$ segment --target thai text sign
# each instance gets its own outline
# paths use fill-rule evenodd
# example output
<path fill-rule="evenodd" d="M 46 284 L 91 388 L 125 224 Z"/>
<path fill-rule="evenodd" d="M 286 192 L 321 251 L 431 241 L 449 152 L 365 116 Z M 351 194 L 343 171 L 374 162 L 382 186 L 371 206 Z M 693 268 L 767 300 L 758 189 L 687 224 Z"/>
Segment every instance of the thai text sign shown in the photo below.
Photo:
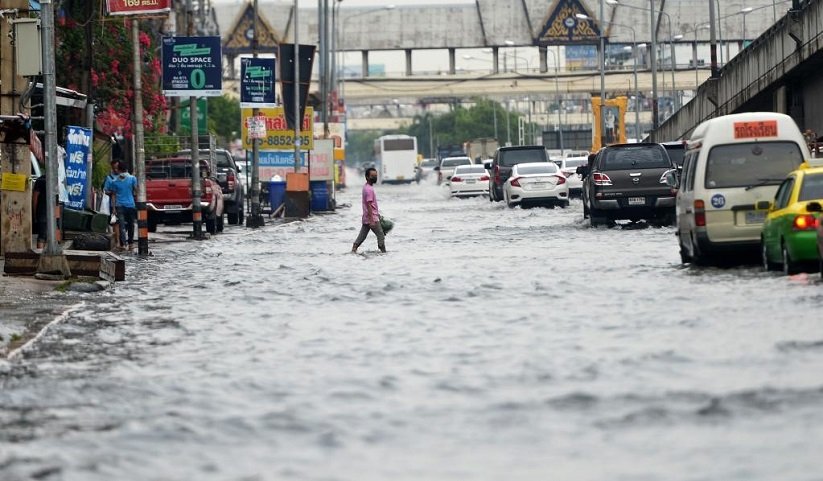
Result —
<path fill-rule="evenodd" d="M 241 59 L 241 72 L 240 101 L 241 107 L 271 108 L 275 107 L 275 59 L 271 58 L 259 58 L 245 57 Z"/>
<path fill-rule="evenodd" d="M 259 146 L 259 150 L 294 150 L 294 131 L 287 127 L 284 110 L 282 107 L 258 109 L 258 115 L 264 118 L 266 133 Z M 307 107 L 304 116 L 301 128 L 300 143 L 300 149 L 306 151 L 314 149 L 313 132 L 313 111 L 312 107 Z M 252 108 L 243 108 L 241 112 L 243 148 L 249 150 L 253 148 L 249 130 L 252 114 Z"/>
<path fill-rule="evenodd" d="M 65 168 L 68 199 L 66 204 L 70 209 L 83 210 L 86 205 L 86 195 L 88 184 L 88 168 L 92 142 L 92 130 L 84 128 L 69 126 L 66 144 Z"/>
<path fill-rule="evenodd" d="M 109 15 L 143 15 L 170 12 L 171 0 L 107 0 L 106 2 Z"/>
<path fill-rule="evenodd" d="M 162 37 L 163 93 L 167 96 L 183 97 L 212 96 L 222 96 L 222 64 L 221 41 L 219 36 L 189 37 Z"/>

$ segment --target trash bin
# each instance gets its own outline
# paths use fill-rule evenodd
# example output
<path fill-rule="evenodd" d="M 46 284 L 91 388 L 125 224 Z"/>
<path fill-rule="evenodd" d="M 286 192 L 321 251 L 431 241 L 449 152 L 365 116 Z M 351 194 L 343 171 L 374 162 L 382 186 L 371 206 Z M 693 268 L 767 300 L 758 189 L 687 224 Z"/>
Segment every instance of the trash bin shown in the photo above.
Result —
<path fill-rule="evenodd" d="M 311 211 L 329 211 L 329 193 L 327 183 L 325 180 L 310 181 L 311 199 Z"/>
<path fill-rule="evenodd" d="M 286 185 L 286 181 L 268 181 L 269 201 L 272 212 L 276 211 L 285 201 Z"/>

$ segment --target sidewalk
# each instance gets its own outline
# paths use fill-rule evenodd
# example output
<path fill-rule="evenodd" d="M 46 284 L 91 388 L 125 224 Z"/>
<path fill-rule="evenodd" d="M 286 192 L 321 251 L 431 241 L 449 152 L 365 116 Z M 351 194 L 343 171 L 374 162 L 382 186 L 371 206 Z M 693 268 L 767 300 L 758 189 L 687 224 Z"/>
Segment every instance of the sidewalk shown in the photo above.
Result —
<path fill-rule="evenodd" d="M 34 336 L 46 325 L 62 314 L 68 307 L 78 302 L 76 297 L 69 295 L 62 295 L 56 291 L 64 283 L 60 281 L 44 281 L 25 276 L 10 276 L 0 275 L 0 359 L 6 358 L 9 352 L 18 347 Z M 0 273 L 5 261 L 0 257 Z"/>

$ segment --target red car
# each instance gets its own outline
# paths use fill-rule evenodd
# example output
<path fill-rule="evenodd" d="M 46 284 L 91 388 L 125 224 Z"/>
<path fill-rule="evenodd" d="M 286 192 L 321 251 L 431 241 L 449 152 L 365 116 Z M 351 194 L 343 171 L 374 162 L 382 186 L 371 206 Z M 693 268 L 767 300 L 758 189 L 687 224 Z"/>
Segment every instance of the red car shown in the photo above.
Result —
<path fill-rule="evenodd" d="M 192 166 L 190 156 L 146 160 L 146 185 L 148 220 L 148 231 L 155 232 L 158 224 L 178 224 L 192 221 Z M 209 168 L 208 162 L 200 160 L 201 188 L 201 204 L 203 219 L 208 233 L 215 234 L 223 230 L 224 201 L 221 187 Z"/>

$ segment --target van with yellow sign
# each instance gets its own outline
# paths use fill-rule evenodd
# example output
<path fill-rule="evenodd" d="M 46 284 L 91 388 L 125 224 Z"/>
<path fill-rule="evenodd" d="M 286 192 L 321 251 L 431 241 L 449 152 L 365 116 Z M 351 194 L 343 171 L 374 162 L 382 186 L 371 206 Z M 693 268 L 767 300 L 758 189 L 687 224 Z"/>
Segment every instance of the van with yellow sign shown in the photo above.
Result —
<path fill-rule="evenodd" d="M 726 115 L 703 122 L 694 131 L 689 141 L 683 164 L 682 173 L 678 176 L 670 175 L 666 182 L 673 188 L 677 188 L 676 206 L 677 228 L 682 263 L 705 264 L 723 254 L 740 254 L 748 251 L 759 252 L 762 226 L 768 211 L 758 208 L 758 202 L 772 200 L 778 187 L 790 172 L 798 168 L 810 155 L 805 139 L 793 119 L 786 115 L 768 112 Z"/>

